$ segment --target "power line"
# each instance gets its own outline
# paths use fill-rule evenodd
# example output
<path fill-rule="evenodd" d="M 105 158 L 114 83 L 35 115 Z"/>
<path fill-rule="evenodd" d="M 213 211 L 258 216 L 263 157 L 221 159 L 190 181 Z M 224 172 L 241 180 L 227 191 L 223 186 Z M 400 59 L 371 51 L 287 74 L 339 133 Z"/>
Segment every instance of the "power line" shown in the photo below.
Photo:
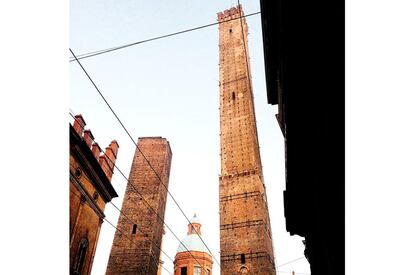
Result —
<path fill-rule="evenodd" d="M 136 245 L 137 245 L 135 241 L 133 239 L 129 238 L 129 236 L 123 232 L 109 221 L 109 220 L 105 218 L 107 217 L 103 217 L 104 220 L 109 224 L 123 235 L 126 237 Z M 159 263 L 159 261 L 152 252 L 150 250 L 151 254 L 150 256 L 156 261 L 157 261 L 157 267 Z M 81 196 L 80 196 L 71 190 L 69 191 L 75 196 L 81 199 Z M 166 271 L 172 275 L 174 274 L 161 265 Z M 90 207 L 91 207 L 88 203 L 87 205 Z"/>
<path fill-rule="evenodd" d="M 295 274 L 306 275 L 311 275 L 311 273 L 306 273 L 298 272 L 294 271 L 294 274 L 297 275 Z M 280 273 L 288 273 L 292 274 L 292 271 L 277 271 Z"/>
<path fill-rule="evenodd" d="M 180 239 L 165 222 L 163 218 L 161 218 L 159 214 L 154 209 L 147 201 L 144 197 L 129 180 L 125 175 L 119 168 L 105 153 L 101 148 L 99 148 L 100 150 L 114 166 L 118 171 L 127 181 L 137 194 L 139 194 L 144 202 L 146 203 L 147 207 L 153 211 L 157 216 L 157 217 L 167 228 L 179 242 L 187 251 L 194 260 L 201 266 L 202 266 L 200 263 L 191 252 L 187 247 Z M 70 113 L 70 114 L 76 121 L 76 118 Z M 207 271 L 205 267 L 203 267 L 206 271 Z M 168 255 L 166 256 L 171 259 Z M 120 211 L 117 207 L 116 208 Z"/>
<path fill-rule="evenodd" d="M 283 264 L 277 266 L 280 267 L 286 265 L 287 265 L 294 262 L 306 257 L 303 256 L 301 257 L 300 257 L 296 259 L 290 261 Z"/>
<path fill-rule="evenodd" d="M 191 252 L 186 246 L 180 239 L 165 222 L 163 218 L 161 218 L 159 214 L 154 209 L 147 201 L 144 197 L 130 181 L 114 162 L 105 154 L 101 148 L 100 150 L 114 166 L 118 171 L 127 181 L 137 194 L 139 194 L 144 202 L 145 202 L 147 206 L 157 217 L 167 228 L 179 242 L 187 251 L 194 260 L 201 266 L 202 266 L 199 262 L 194 256 Z M 71 116 L 75 119 L 73 115 L 71 113 Z M 203 268 L 207 271 L 204 267 Z"/>
<path fill-rule="evenodd" d="M 156 242 L 152 240 L 150 241 L 153 242 L 160 251 L 163 252 L 163 253 L 171 262 L 175 262 L 174 261 L 167 253 L 162 250 L 160 246 L 158 246 Z M 112 201 L 109 202 L 123 215 L 133 224 L 133 225 L 137 223 L 135 223 L 124 213 L 113 203 L 112 202 Z M 137 228 L 141 233 L 145 233 L 138 227 Z"/>
<path fill-rule="evenodd" d="M 169 259 L 173 262 L 175 261 L 164 251 L 161 248 L 155 241 L 151 239 L 150 241 Z M 126 214 L 122 212 L 122 210 L 117 207 L 112 201 L 109 201 L 110 205 L 111 204 L 123 215 L 132 223 L 130 224 L 137 224 L 129 218 Z M 105 155 L 110 162 L 115 165 L 115 164 L 106 154 L 102 149 L 98 146 L 99 151 Z M 75 116 L 70 111 L 69 113 L 71 117 L 75 120 L 76 120 Z M 144 233 L 141 228 L 137 227 L 137 228 L 140 232 L 144 234 Z"/>
<path fill-rule="evenodd" d="M 238 19 L 239 18 L 234 18 L 221 22 L 217 22 L 204 25 L 172 33 L 151 38 L 123 45 L 109 48 L 95 51 L 87 53 L 77 55 L 77 58 L 79 60 L 103 54 L 121 49 L 148 42 L 165 38 L 185 33 L 205 28 L 230 21 Z M 257 12 L 242 16 L 243 17 L 247 17 L 259 14 L 261 12 Z M 68 61 L 71 62 L 76 60 L 76 58 L 70 57 L 72 58 Z"/>
<path fill-rule="evenodd" d="M 150 241 L 162 252 L 165 256 L 173 262 L 175 261 L 164 251 L 161 248 L 155 241 L 151 239 Z M 124 213 L 111 201 L 108 202 L 111 204 L 123 215 L 132 223 L 130 224 L 137 224 L 133 221 Z M 137 228 L 140 232 L 144 234 L 144 232 L 138 226 Z M 75 177 L 73 178 L 76 180 L 78 180 Z M 104 152 L 105 156 L 108 156 L 105 154 Z"/>
<path fill-rule="evenodd" d="M 182 209 L 160 177 L 151 164 L 147 158 L 138 146 L 138 145 L 132 137 L 131 135 L 119 118 L 99 89 L 89 75 L 80 62 L 77 57 L 69 47 L 70 51 L 76 60 L 79 65 L 87 76 L 99 94 L 109 108 L 120 124 L 131 140 L 134 144 L 136 148 L 143 157 L 151 169 L 155 174 L 161 184 L 165 189 L 179 209 L 180 211 L 194 230 L 200 239 L 212 256 L 212 258 L 216 261 L 220 268 L 220 262 L 216 259 L 214 255 L 209 248 L 200 235 L 194 227 L 188 217 L 187 217 Z"/>

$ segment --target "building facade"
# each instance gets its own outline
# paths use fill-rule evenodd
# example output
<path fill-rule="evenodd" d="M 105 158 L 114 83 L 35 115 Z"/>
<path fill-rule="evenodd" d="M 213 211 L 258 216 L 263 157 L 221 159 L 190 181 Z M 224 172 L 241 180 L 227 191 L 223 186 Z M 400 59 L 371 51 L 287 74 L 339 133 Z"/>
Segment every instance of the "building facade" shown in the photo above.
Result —
<path fill-rule="evenodd" d="M 104 154 L 102 154 L 98 144 L 92 140 L 94 139 L 91 130 L 84 130 L 86 123 L 81 115 L 76 115 L 73 125 L 70 125 L 70 177 L 69 181 L 70 195 L 70 275 L 86 275 L 90 274 L 100 231 L 101 225 L 105 216 L 104 213 L 105 205 L 118 195 L 111 184 L 112 175 L 119 146 L 117 142 L 113 141 L 106 149 Z"/>
<path fill-rule="evenodd" d="M 275 268 L 271 229 L 267 203 L 266 191 L 263 178 L 257 131 L 253 98 L 247 40 L 248 28 L 245 18 L 239 18 L 244 15 L 241 5 L 218 13 L 219 29 L 220 73 L 220 128 L 221 160 L 221 174 L 219 178 L 220 206 L 220 226 L 221 274 L 225 275 L 244 274 L 275 274 Z"/>
<path fill-rule="evenodd" d="M 108 275 L 126 275 L 124 274 L 156 275 L 159 268 L 160 250 L 163 233 L 163 224 L 167 195 L 172 154 L 169 143 L 165 138 L 157 137 L 144 137 L 138 139 L 138 146 L 135 153 L 130 172 L 129 179 L 126 189 L 121 211 L 126 215 L 120 215 L 117 227 L 120 230 L 115 233 L 106 273 Z"/>
<path fill-rule="evenodd" d="M 199 220 L 196 215 L 189 221 L 187 236 L 182 240 L 177 250 L 174 262 L 174 275 L 212 275 L 212 266 L 213 264 L 212 257 L 209 253 L 207 247 L 203 243 L 198 235 L 202 236 L 201 235 L 201 224 Z"/>

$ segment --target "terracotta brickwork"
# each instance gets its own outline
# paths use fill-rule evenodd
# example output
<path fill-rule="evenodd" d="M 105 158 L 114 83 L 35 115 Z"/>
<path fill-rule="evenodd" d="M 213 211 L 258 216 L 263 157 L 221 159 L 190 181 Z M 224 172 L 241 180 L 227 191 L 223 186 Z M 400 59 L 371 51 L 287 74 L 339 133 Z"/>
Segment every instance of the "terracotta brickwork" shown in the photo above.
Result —
<path fill-rule="evenodd" d="M 161 177 L 163 183 L 168 187 L 170 169 L 172 154 L 169 143 L 165 138 L 157 137 L 146 137 L 138 139 L 138 144 L 132 164 L 128 182 L 122 206 L 122 212 L 127 215 L 129 219 L 122 215 L 119 216 L 117 228 L 129 236 L 124 236 L 118 230 L 115 234 L 106 273 L 108 275 L 124 275 L 128 274 L 155 275 L 157 274 L 160 252 L 159 248 L 161 244 L 163 233 L 163 222 L 157 217 L 157 213 L 162 220 L 164 217 L 167 195 L 167 191 L 138 149 L 139 148 L 143 153 L 159 176 Z M 149 208 L 143 199 L 154 209 L 156 213 Z M 136 188 L 141 195 L 136 192 L 133 186 Z M 136 223 L 132 224 L 131 220 Z"/>
<path fill-rule="evenodd" d="M 189 252 L 185 252 L 177 253 L 175 257 L 174 266 L 174 275 L 182 275 L 182 269 L 184 266 L 187 270 L 187 275 L 195 274 L 195 268 L 200 267 L 200 275 L 212 275 L 212 257 L 208 254 L 204 252 L 196 251 L 191 251 L 191 255 Z"/>
<path fill-rule="evenodd" d="M 276 274 L 275 270 L 272 240 L 265 188 L 263 179 L 257 132 L 253 98 L 247 66 L 242 33 L 244 33 L 245 48 L 248 54 L 247 38 L 248 30 L 245 18 L 227 21 L 244 15 L 241 7 L 234 7 L 218 14 L 219 28 L 220 74 L 220 132 L 221 154 L 220 197 L 220 226 L 221 274 L 225 275 L 244 274 Z"/>
<path fill-rule="evenodd" d="M 70 275 L 86 275 L 90 274 L 92 266 L 97 243 L 102 223 L 105 216 L 104 213 L 105 206 L 112 198 L 118 197 L 110 182 L 112 176 L 114 163 L 116 159 L 118 148 L 117 142 L 113 141 L 106 149 L 105 154 L 100 155 L 99 145 L 94 142 L 94 138 L 90 130 L 84 130 L 85 122 L 81 115 L 76 115 L 73 126 L 70 126 L 70 181 L 69 179 L 70 196 Z M 112 163 L 108 166 L 107 162 Z"/>

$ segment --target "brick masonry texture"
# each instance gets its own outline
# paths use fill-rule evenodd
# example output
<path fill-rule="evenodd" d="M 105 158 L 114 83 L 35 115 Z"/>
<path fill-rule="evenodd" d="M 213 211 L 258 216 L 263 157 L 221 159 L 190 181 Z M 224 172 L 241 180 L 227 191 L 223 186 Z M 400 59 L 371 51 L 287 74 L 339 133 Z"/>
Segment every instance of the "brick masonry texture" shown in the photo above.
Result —
<path fill-rule="evenodd" d="M 208 253 L 197 251 L 193 251 L 189 252 L 185 251 L 186 252 L 181 252 L 176 254 L 174 264 L 174 275 L 181 275 L 181 267 L 187 267 L 187 274 L 194 274 L 194 267 L 201 267 L 201 275 L 212 275 L 212 267 L 213 263 L 212 258 Z"/>
<path fill-rule="evenodd" d="M 263 181 L 262 168 L 257 133 L 253 96 L 249 81 L 251 81 L 247 66 L 242 33 L 244 33 L 245 47 L 248 54 L 247 36 L 248 27 L 244 18 L 223 22 L 230 19 L 237 18 L 244 14 L 241 7 L 237 7 L 225 11 L 218 14 L 219 28 L 220 74 L 220 135 L 221 153 L 220 198 L 220 229 L 221 275 L 248 274 L 276 274 L 275 270 L 272 240 L 265 187 Z"/>
<path fill-rule="evenodd" d="M 115 234 L 106 273 L 108 275 L 134 274 L 157 275 L 158 263 L 160 256 L 160 250 L 163 233 L 163 222 L 159 218 L 164 219 L 165 210 L 167 195 L 167 191 L 140 152 L 136 149 L 122 206 L 122 212 L 129 217 L 129 219 L 120 213 L 117 227 L 128 236 L 123 235 L 118 230 Z M 164 185 L 168 186 L 172 154 L 169 143 L 165 138 L 157 137 L 146 137 L 138 139 L 138 147 L 149 161 L 157 173 L 161 178 Z M 148 206 L 144 201 L 144 198 L 158 214 L 160 218 Z M 142 197 L 135 191 L 132 185 L 138 190 Z M 134 232 L 134 225 L 131 220 L 136 224 L 136 232 Z"/>

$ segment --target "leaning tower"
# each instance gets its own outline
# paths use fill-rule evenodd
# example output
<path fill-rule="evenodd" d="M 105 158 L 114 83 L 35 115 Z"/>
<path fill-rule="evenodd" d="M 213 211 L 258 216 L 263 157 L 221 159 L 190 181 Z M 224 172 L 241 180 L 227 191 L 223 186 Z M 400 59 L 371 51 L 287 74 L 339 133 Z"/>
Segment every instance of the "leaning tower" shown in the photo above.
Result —
<path fill-rule="evenodd" d="M 252 90 L 247 40 L 248 28 L 245 18 L 240 19 L 244 14 L 242 8 L 238 6 L 218 13 L 219 29 L 220 75 L 220 132 L 221 158 L 220 193 L 220 225 L 221 275 L 246 274 L 265 275 L 276 274 L 275 268 L 270 221 L 268 212 L 266 192 L 263 178 L 257 133 Z"/>

